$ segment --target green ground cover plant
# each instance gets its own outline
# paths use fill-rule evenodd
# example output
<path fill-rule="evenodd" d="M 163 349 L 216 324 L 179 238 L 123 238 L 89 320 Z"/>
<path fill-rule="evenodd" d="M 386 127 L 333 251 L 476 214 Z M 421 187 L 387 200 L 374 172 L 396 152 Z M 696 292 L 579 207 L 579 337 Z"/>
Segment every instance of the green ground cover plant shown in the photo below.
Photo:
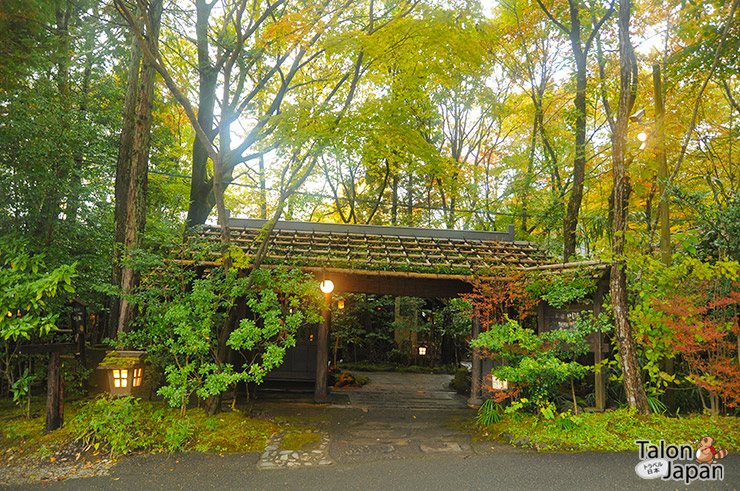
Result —
<path fill-rule="evenodd" d="M 509 414 L 502 412 L 499 421 L 488 424 L 478 424 L 477 429 L 480 438 L 509 442 L 521 438 L 527 438 L 529 447 L 545 448 L 554 450 L 565 449 L 585 451 L 636 451 L 635 441 L 639 439 L 657 442 L 663 439 L 666 443 L 679 444 L 693 444 L 705 436 L 710 436 L 716 439 L 718 444 L 733 452 L 740 450 L 740 428 L 735 417 L 712 417 L 696 414 L 675 418 L 654 414 L 640 416 L 633 410 L 624 408 L 600 413 L 583 413 L 576 416 L 565 412 L 563 417 L 551 419 L 523 413 Z"/>
<path fill-rule="evenodd" d="M 153 402 L 127 397 L 100 396 L 96 398 L 87 398 L 65 404 L 65 425 L 60 430 L 44 433 L 45 411 L 45 397 L 34 397 L 32 404 L 32 419 L 22 418 L 20 409 L 5 400 L 0 408 L 0 420 L 2 424 L 0 435 L 0 451 L 4 454 L 31 455 L 38 456 L 68 446 L 74 446 L 79 451 L 97 452 L 115 457 L 136 452 L 163 452 L 186 451 L 216 452 L 220 453 L 262 451 L 269 437 L 280 430 L 281 426 L 273 422 L 251 417 L 241 411 L 225 412 L 209 417 L 202 408 L 191 408 L 181 418 L 179 409 L 169 407 L 165 402 Z"/>
<path fill-rule="evenodd" d="M 318 448 L 321 442 L 321 435 L 315 432 L 299 431 L 292 431 L 285 434 L 281 442 L 281 448 L 288 450 L 308 450 Z"/>

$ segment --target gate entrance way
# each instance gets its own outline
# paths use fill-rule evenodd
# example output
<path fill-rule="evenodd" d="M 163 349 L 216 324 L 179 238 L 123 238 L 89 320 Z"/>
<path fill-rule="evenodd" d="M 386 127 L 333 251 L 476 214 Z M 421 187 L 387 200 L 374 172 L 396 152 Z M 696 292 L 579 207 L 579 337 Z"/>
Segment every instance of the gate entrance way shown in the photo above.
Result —
<path fill-rule="evenodd" d="M 549 264 L 546 253 L 532 242 L 515 241 L 513 225 L 504 232 L 468 231 L 303 222 L 277 222 L 268 238 L 267 253 L 262 267 L 294 267 L 313 274 L 321 284 L 327 300 L 323 311 L 324 322 L 317 326 L 315 337 L 307 337 L 306 346 L 315 345 L 315 363 L 291 362 L 289 379 L 296 380 L 314 377 L 316 402 L 330 402 L 327 382 L 329 358 L 329 336 L 332 310 L 331 293 L 358 293 L 430 298 L 449 298 L 472 292 L 475 284 L 483 278 L 511 269 L 538 268 Z M 247 257 L 253 257 L 262 243 L 263 229 L 268 221 L 249 219 L 233 219 L 229 221 L 232 244 L 242 249 Z M 472 358 L 472 383 L 468 405 L 482 404 L 481 393 L 482 374 L 480 356 L 474 351 Z M 424 404 L 422 396 L 446 398 L 447 391 L 441 389 L 418 389 L 418 404 Z M 389 400 L 401 397 L 398 388 L 388 387 L 376 390 L 376 395 L 387 395 Z M 202 234 L 214 241 L 219 241 L 220 229 L 206 227 Z M 480 323 L 476 313 L 472 320 L 471 338 L 480 334 Z M 366 402 L 380 399 L 371 397 L 372 389 L 367 388 Z M 313 363 L 315 371 L 309 369 Z M 323 289 L 329 283 L 331 288 Z M 363 396 L 354 397 L 359 401 Z"/>
<path fill-rule="evenodd" d="M 427 410 L 462 409 L 467 407 L 466 399 L 449 386 L 454 376 L 445 374 L 430 374 L 387 372 L 353 372 L 353 374 L 366 375 L 369 379 L 369 383 L 361 387 L 355 388 L 332 388 L 332 394 L 343 394 L 347 399 L 351 407 L 361 409 L 414 409 Z"/>

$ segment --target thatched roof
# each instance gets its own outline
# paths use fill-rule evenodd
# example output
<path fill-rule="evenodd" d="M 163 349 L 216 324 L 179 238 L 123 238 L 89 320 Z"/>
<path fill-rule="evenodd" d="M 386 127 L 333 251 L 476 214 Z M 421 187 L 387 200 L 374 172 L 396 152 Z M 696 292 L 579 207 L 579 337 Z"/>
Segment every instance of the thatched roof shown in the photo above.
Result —
<path fill-rule="evenodd" d="M 283 221 L 277 224 L 271 236 L 265 264 L 283 265 L 307 268 L 348 269 L 362 271 L 380 271 L 448 275 L 477 276 L 490 274 L 496 270 L 534 268 L 551 264 L 545 252 L 532 242 L 514 241 L 513 228 L 506 232 L 493 232 L 425 229 L 417 228 L 335 224 Z M 235 219 L 230 222 L 232 242 L 248 256 L 254 255 L 260 242 L 258 236 L 266 221 L 262 220 Z M 205 227 L 203 235 L 215 241 L 219 240 L 220 230 L 216 227 Z"/>
<path fill-rule="evenodd" d="M 606 264 L 596 261 L 563 264 L 551 261 L 545 252 L 534 243 L 515 240 L 513 225 L 505 232 L 471 231 L 427 229 L 418 228 L 283 221 L 277 223 L 270 237 L 267 255 L 263 264 L 267 267 L 280 266 L 296 267 L 320 277 L 331 277 L 339 291 L 417 296 L 448 297 L 472 291 L 474 283 L 483 278 L 509 273 L 540 271 L 545 274 L 556 274 L 585 267 L 600 276 Z M 232 244 L 240 248 L 247 257 L 254 256 L 261 242 L 260 233 L 267 221 L 254 219 L 231 219 L 230 224 Z M 207 225 L 200 234 L 213 243 L 220 242 L 220 228 Z M 183 261 L 209 267 L 219 264 L 215 255 L 212 261 Z"/>

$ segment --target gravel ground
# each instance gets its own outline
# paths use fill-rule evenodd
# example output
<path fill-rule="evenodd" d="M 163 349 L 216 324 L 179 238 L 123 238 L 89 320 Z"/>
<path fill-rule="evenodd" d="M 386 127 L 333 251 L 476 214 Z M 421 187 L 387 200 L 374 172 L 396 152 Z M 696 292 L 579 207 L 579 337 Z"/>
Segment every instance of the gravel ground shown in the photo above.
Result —
<path fill-rule="evenodd" d="M 108 475 L 111 467 L 117 462 L 106 455 L 86 452 L 74 445 L 56 450 L 51 455 L 42 457 L 36 456 L 28 456 L 16 453 L 10 453 L 0 456 L 0 486 L 15 486 L 28 484 L 36 482 L 46 482 L 61 481 L 69 479 Z"/>

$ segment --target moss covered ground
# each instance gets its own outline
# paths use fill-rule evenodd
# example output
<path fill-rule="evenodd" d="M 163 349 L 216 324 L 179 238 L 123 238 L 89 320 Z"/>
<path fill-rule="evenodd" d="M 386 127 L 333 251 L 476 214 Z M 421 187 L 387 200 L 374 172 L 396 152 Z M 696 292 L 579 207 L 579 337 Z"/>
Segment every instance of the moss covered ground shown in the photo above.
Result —
<path fill-rule="evenodd" d="M 549 420 L 529 414 L 505 415 L 500 422 L 485 426 L 477 426 L 476 430 L 478 438 L 502 441 L 508 443 L 521 439 L 527 439 L 525 446 L 552 449 L 605 451 L 633 451 L 637 449 L 636 440 L 648 440 L 656 443 L 663 439 L 667 444 L 694 444 L 704 436 L 710 436 L 716 440 L 718 446 L 727 448 L 732 453 L 740 451 L 740 422 L 737 417 L 712 417 L 705 415 L 694 414 L 680 417 L 668 417 L 655 414 L 641 416 L 627 409 L 619 409 L 598 413 L 585 413 L 569 417 L 566 423 L 562 417 Z"/>

